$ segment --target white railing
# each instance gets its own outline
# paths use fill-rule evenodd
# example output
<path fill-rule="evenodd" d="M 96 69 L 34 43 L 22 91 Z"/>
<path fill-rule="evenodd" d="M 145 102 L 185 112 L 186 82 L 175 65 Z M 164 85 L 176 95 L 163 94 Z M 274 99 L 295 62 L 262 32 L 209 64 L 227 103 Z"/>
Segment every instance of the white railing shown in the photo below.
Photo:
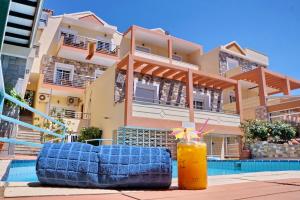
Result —
<path fill-rule="evenodd" d="M 75 35 L 66 35 L 62 34 L 62 36 L 64 36 L 63 40 L 63 44 L 67 46 L 70 46 L 82 49 L 87 49 L 88 45 L 88 39 L 86 37 Z"/>
<path fill-rule="evenodd" d="M 118 46 L 115 44 L 111 42 L 100 40 L 83 36 L 75 35 L 70 35 L 72 34 L 66 35 L 62 33 L 61 36 L 62 38 L 63 36 L 63 43 L 65 46 L 69 46 L 81 49 L 87 50 L 88 48 L 88 44 L 91 43 L 95 43 L 96 47 L 95 51 L 101 53 L 103 53 L 113 55 L 117 55 L 118 53 Z"/>
<path fill-rule="evenodd" d="M 51 116 L 54 117 L 64 118 L 77 119 L 90 119 L 90 113 L 76 112 L 69 110 L 61 110 L 63 111 L 53 112 L 52 111 Z"/>
<path fill-rule="evenodd" d="M 71 87 L 80 88 L 84 88 L 89 84 L 95 80 L 95 77 L 81 75 L 75 74 L 74 73 L 72 77 L 72 74 L 63 74 L 63 72 L 56 72 L 56 74 L 54 77 L 54 73 L 45 73 L 44 76 L 44 83 L 57 85 Z"/>

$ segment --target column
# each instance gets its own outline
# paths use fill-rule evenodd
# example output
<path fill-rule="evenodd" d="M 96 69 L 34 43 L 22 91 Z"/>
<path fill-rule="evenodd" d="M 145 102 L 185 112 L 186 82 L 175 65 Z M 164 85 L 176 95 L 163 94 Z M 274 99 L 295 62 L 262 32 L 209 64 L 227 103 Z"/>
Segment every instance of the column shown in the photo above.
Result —
<path fill-rule="evenodd" d="M 173 48 L 172 45 L 173 47 L 172 40 L 169 36 L 168 41 L 168 54 L 169 62 L 172 63 Z"/>
<path fill-rule="evenodd" d="M 288 78 L 287 77 L 284 79 L 283 88 L 283 94 L 286 95 L 290 95 L 290 82 Z"/>
<path fill-rule="evenodd" d="M 126 74 L 125 97 L 125 114 L 124 118 L 125 122 L 124 121 L 125 126 L 129 124 L 132 114 L 132 109 L 133 91 L 133 82 L 134 76 L 133 63 L 133 59 L 132 55 L 129 55 L 128 57 L 128 61 Z"/>
<path fill-rule="evenodd" d="M 237 81 L 237 84 L 235 86 L 235 90 L 236 104 L 236 108 L 237 114 L 241 115 L 240 116 L 241 122 L 243 118 L 242 98 L 242 93 L 241 82 L 239 81 Z"/>
<path fill-rule="evenodd" d="M 132 26 L 131 29 L 131 34 L 130 32 L 131 36 L 130 51 L 131 54 L 133 55 L 135 51 L 135 26 Z"/>
<path fill-rule="evenodd" d="M 187 86 L 186 90 L 187 96 L 187 103 L 189 107 L 189 118 L 190 122 L 194 122 L 194 113 L 193 100 L 194 102 L 193 93 L 193 75 L 192 70 L 189 69 L 187 75 L 186 88 Z"/>
<path fill-rule="evenodd" d="M 267 87 L 266 85 L 265 72 L 263 67 L 260 67 L 259 70 L 259 75 L 258 73 L 259 79 L 259 84 L 258 82 L 259 92 L 260 106 L 265 106 L 266 104 L 266 100 L 267 94 L 266 87 Z"/>

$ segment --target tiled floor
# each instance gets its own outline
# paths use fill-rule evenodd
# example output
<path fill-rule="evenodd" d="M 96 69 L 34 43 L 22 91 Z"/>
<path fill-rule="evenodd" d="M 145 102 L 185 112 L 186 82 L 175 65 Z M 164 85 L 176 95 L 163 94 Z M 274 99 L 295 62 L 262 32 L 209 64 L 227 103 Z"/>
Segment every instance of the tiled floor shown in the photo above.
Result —
<path fill-rule="evenodd" d="M 191 200 L 195 199 L 216 200 L 238 200 L 242 199 L 253 200 L 300 200 L 300 179 L 281 179 L 283 180 L 267 181 L 256 181 L 243 183 L 222 185 L 212 186 L 206 190 L 198 191 L 186 191 L 178 190 L 158 191 L 120 191 L 120 193 L 114 194 L 90 195 L 66 196 L 37 197 L 8 198 L 11 200 L 54 200 L 58 199 L 63 200 L 77 200 L 81 199 L 88 200 L 153 200 L 169 200 L 174 199 Z"/>

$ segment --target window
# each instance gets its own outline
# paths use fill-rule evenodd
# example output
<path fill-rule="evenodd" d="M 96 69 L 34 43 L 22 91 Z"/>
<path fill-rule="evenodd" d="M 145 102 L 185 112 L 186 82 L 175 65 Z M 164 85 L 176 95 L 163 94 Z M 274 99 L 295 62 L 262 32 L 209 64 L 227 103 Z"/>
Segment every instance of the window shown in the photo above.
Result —
<path fill-rule="evenodd" d="M 226 57 L 228 58 L 226 58 L 227 66 L 227 70 L 230 70 L 239 66 L 239 61 L 231 58 Z"/>
<path fill-rule="evenodd" d="M 153 85 L 144 84 L 140 82 L 137 82 L 135 93 L 135 99 L 138 101 L 149 102 L 154 103 L 157 99 L 157 91 L 158 87 Z"/>
<path fill-rule="evenodd" d="M 103 70 L 97 69 L 96 69 L 94 73 L 94 77 L 97 78 L 101 76 L 104 72 Z"/>
<path fill-rule="evenodd" d="M 56 63 L 55 65 L 54 80 L 56 84 L 63 85 L 71 85 L 73 80 L 73 78 L 74 66 L 72 65 L 60 63 Z"/>
<path fill-rule="evenodd" d="M 172 57 L 172 59 L 178 61 L 182 61 L 182 57 L 178 55 L 173 54 Z"/>
<path fill-rule="evenodd" d="M 111 46 L 110 42 L 100 41 L 101 40 L 97 41 L 97 51 L 105 50 L 106 51 L 110 51 L 111 50 Z"/>
<path fill-rule="evenodd" d="M 145 53 L 150 53 L 151 52 L 150 48 L 149 48 L 142 46 L 136 46 L 136 50 L 138 51 L 147 52 Z"/>
<path fill-rule="evenodd" d="M 60 29 L 60 33 L 59 37 L 64 36 L 64 43 L 66 44 L 70 44 L 70 45 L 76 42 L 76 38 L 77 32 L 70 29 L 66 29 L 62 28 Z"/>
<path fill-rule="evenodd" d="M 204 108 L 204 102 L 202 101 L 196 100 L 198 101 L 194 101 L 193 104 L 195 109 L 199 109 L 203 110 Z"/>

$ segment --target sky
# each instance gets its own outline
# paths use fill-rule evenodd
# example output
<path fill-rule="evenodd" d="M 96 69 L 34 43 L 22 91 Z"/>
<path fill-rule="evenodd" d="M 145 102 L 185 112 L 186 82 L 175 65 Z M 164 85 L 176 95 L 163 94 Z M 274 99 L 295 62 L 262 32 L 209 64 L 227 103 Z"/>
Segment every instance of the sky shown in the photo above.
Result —
<path fill-rule="evenodd" d="M 269 56 L 269 69 L 279 72 L 300 80 L 300 0 L 195 0 L 106 0 L 45 0 L 44 7 L 54 10 L 55 15 L 67 13 L 86 11 L 90 10 L 108 23 L 118 27 L 118 31 L 123 32 L 127 30 L 131 25 L 136 25 L 148 28 L 162 28 L 174 36 L 197 43 L 203 46 L 205 52 L 209 51 L 219 46 L 234 40 L 238 42 L 241 46 L 253 49 Z M 293 94 L 300 95 L 300 90 L 296 90 Z"/>

